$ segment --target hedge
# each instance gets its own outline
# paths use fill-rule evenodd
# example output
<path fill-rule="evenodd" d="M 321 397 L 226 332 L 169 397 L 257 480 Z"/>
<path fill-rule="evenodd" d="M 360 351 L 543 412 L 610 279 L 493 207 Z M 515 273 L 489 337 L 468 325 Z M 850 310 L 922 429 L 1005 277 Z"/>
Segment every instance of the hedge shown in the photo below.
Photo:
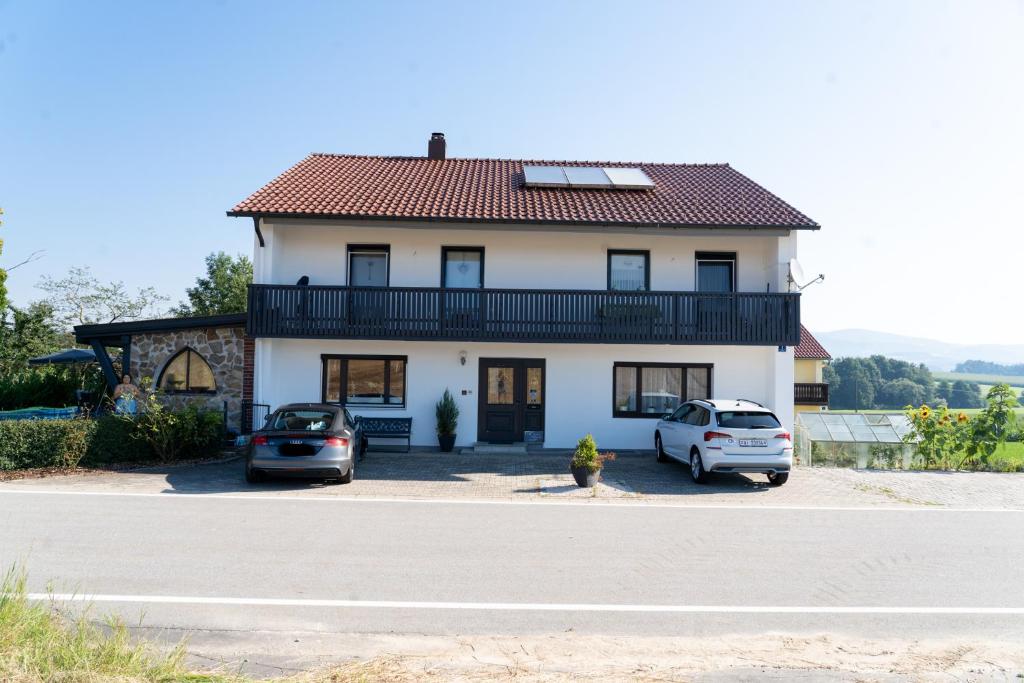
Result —
<path fill-rule="evenodd" d="M 79 465 L 94 466 L 123 462 L 136 462 L 159 461 L 147 437 L 145 414 L 133 419 L 114 416 L 60 420 L 22 420 L 0 421 L 0 470 L 55 467 L 73 468 Z M 179 418 L 174 425 L 172 437 L 181 447 L 175 451 L 175 459 L 207 456 L 218 452 L 222 433 L 222 420 L 219 413 L 204 413 L 187 409 L 176 414 Z"/>

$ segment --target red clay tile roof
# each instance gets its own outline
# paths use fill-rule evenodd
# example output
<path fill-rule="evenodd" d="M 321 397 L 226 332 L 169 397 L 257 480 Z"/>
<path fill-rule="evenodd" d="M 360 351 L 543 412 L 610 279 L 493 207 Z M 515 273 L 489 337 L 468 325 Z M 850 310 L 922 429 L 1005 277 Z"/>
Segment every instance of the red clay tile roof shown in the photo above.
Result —
<path fill-rule="evenodd" d="M 560 223 L 649 227 L 716 227 L 818 229 L 818 224 L 726 164 L 693 165 L 640 163 L 535 161 L 492 159 L 458 159 L 432 160 L 422 157 L 390 157 L 312 154 L 227 212 L 232 216 L 291 216 L 470 222 L 532 223 Z M 592 190 L 524 187 L 523 164 L 642 168 L 656 185 L 654 190 Z"/>
<path fill-rule="evenodd" d="M 799 359 L 832 360 L 831 356 L 827 351 L 805 327 L 801 324 L 801 339 L 799 345 L 794 348 L 794 358 Z"/>

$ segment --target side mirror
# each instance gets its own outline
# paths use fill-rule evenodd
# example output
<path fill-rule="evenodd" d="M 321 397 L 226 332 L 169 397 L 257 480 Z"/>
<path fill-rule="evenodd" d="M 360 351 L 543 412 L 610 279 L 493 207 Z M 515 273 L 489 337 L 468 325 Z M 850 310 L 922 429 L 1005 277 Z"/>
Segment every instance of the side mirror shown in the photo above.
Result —
<path fill-rule="evenodd" d="M 667 413 L 661 416 L 663 417 L 661 419 L 668 421 L 671 421 L 673 413 Z"/>
<path fill-rule="evenodd" d="M 268 427 L 270 425 L 272 416 L 271 415 L 267 415 L 264 420 L 264 427 Z"/>

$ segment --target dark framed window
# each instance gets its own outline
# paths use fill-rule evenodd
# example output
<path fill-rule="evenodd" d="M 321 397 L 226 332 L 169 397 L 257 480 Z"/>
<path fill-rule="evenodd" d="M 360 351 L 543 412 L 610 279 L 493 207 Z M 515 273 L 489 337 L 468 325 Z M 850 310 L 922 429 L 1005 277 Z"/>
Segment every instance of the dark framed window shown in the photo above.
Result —
<path fill-rule="evenodd" d="M 406 374 L 407 356 L 330 355 L 325 353 L 322 357 L 322 402 L 352 406 L 404 407 L 406 403 Z"/>
<path fill-rule="evenodd" d="M 700 292 L 736 292 L 736 266 L 737 260 L 735 252 L 696 252 L 696 289 Z"/>
<path fill-rule="evenodd" d="M 615 291 L 650 291 L 650 252 L 645 250 L 608 250 L 608 264 L 607 289 Z"/>
<path fill-rule="evenodd" d="M 711 398 L 712 394 L 712 364 L 640 363 L 616 362 L 613 367 L 613 417 L 655 419 L 677 410 L 686 400 Z"/>
<path fill-rule="evenodd" d="M 441 278 L 441 286 L 449 288 L 482 288 L 484 284 L 484 249 L 480 247 L 456 247 L 442 247 Z"/>
<path fill-rule="evenodd" d="M 387 287 L 389 283 L 390 257 L 390 245 L 348 245 L 348 285 L 355 287 Z"/>
<path fill-rule="evenodd" d="M 190 347 L 185 347 L 174 355 L 163 369 L 157 382 L 157 386 L 160 390 L 171 393 L 216 393 L 216 382 L 212 368 L 200 354 Z"/>

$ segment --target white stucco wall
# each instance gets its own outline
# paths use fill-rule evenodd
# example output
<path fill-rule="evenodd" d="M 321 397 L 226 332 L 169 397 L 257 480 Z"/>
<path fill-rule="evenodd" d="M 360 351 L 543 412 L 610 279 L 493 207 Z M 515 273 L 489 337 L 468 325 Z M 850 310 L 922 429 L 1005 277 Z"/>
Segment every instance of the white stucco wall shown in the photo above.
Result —
<path fill-rule="evenodd" d="M 408 355 L 406 408 L 351 408 L 356 415 L 413 416 L 413 445 L 436 446 L 434 405 L 446 387 L 454 393 L 461 410 L 458 433 L 459 446 L 471 445 L 477 440 L 478 362 L 481 357 L 543 358 L 546 362 L 545 447 L 571 447 L 582 434 L 592 432 L 602 448 L 652 448 L 654 419 L 612 418 L 612 370 L 614 362 L 658 362 L 713 363 L 714 397 L 752 399 L 776 409 L 786 425 L 792 422 L 792 350 L 782 353 L 773 347 L 541 344 L 522 344 L 261 339 L 257 341 L 256 401 L 274 406 L 288 402 L 321 400 L 321 354 L 369 354 Z M 458 352 L 467 352 L 467 364 L 461 366 Z"/>
<path fill-rule="evenodd" d="M 737 290 L 750 292 L 785 291 L 785 265 L 795 250 L 795 237 L 753 233 L 704 235 L 675 231 L 654 235 L 596 229 L 592 232 L 550 232 L 523 230 L 487 230 L 474 225 L 465 229 L 424 227 L 410 228 L 357 225 L 331 221 L 262 222 L 266 247 L 255 249 L 255 282 L 269 284 L 293 284 L 305 274 L 313 285 L 341 285 L 347 282 L 347 249 L 349 244 L 390 244 L 390 286 L 440 287 L 441 246 L 469 246 L 485 248 L 485 287 L 494 288 L 606 289 L 607 282 L 607 252 L 611 249 L 645 249 L 651 252 L 651 288 L 655 290 L 693 291 L 695 287 L 695 251 L 737 251 Z"/>

